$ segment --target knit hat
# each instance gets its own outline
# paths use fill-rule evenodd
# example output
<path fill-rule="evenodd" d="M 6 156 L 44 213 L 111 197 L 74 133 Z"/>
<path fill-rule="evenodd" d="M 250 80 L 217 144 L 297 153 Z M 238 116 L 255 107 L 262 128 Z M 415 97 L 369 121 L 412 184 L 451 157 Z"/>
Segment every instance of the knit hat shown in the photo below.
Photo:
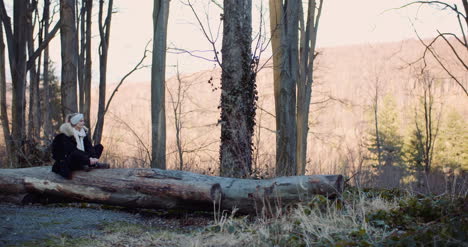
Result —
<path fill-rule="evenodd" d="M 71 116 L 70 116 L 69 120 L 72 125 L 76 125 L 78 122 L 84 118 L 83 114 L 79 113 L 77 113 L 75 114 Z"/>

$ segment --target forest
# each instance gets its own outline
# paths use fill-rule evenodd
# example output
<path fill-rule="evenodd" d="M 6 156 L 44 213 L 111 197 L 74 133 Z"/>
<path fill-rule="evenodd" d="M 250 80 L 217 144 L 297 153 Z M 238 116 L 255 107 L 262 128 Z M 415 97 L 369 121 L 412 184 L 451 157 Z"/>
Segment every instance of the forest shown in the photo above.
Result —
<path fill-rule="evenodd" d="M 322 18 L 329 11 L 328 0 L 152 0 L 151 30 L 140 30 L 151 34 L 151 40 L 138 41 L 137 53 L 110 49 L 124 40 L 112 34 L 124 22 L 115 20 L 126 8 L 119 8 L 119 0 L 0 0 L 0 119 L 2 130 L 0 137 L 0 188 L 5 191 L 20 191 L 8 184 L 31 171 L 47 171 L 55 162 L 52 156 L 52 142 L 68 114 L 82 112 L 92 145 L 102 144 L 105 148 L 100 160 L 111 165 L 108 175 L 130 177 L 137 173 L 135 181 L 153 176 L 194 177 L 193 190 L 205 190 L 197 181 L 244 181 L 255 184 L 311 176 L 321 181 L 343 178 L 344 188 L 330 194 L 326 190 L 290 204 L 287 190 L 277 190 L 274 205 L 263 202 L 263 209 L 248 213 L 240 204 L 231 209 L 228 200 L 241 201 L 243 197 L 223 191 L 223 196 L 202 206 L 209 211 L 207 222 L 192 228 L 169 231 L 138 224 L 117 223 L 103 226 L 104 232 L 95 236 L 52 238 L 48 244 L 32 241 L 33 246 L 369 246 L 466 246 L 468 240 L 468 1 L 405 1 L 384 10 L 380 15 L 408 10 L 415 10 L 414 22 L 429 15 L 419 14 L 424 12 L 441 14 L 453 23 L 452 31 L 433 26 L 431 36 L 421 35 L 415 23 L 411 39 L 383 42 L 320 46 L 321 35 L 328 32 Z M 173 215 L 187 219 L 185 200 L 155 202 L 169 211 L 144 211 L 155 217 Z M 78 204 L 61 202 L 48 207 L 81 207 L 105 210 L 126 210 L 124 205 L 97 205 L 107 199 L 90 199 Z M 183 38 L 203 46 L 199 50 L 179 46 L 172 40 L 180 25 L 187 21 L 195 31 Z M 98 180 L 105 170 L 78 173 L 76 181 L 86 184 L 86 176 Z M 100 185 L 119 191 L 104 176 Z M 189 20 L 174 21 L 178 12 L 190 15 Z M 126 67 L 115 73 L 117 60 L 125 60 Z M 9 235 L 0 231 L 0 246 Z M 194 62 L 189 67 L 182 65 L 189 56 Z M 136 207 L 150 203 L 145 201 L 125 206 Z M 135 185 L 135 196 L 143 192 Z M 147 175 L 146 171 L 151 169 L 157 174 Z M 171 204 L 182 206 L 171 211 Z M 247 202 L 243 202 L 246 208 L 254 208 Z M 145 72 L 143 79 L 133 79 Z"/>

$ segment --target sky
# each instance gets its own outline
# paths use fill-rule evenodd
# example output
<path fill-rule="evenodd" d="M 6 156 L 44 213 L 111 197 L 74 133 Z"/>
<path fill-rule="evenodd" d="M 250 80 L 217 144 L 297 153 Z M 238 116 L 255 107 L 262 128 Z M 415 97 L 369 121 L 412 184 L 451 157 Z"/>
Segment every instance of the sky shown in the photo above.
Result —
<path fill-rule="evenodd" d="M 323 47 L 390 42 L 416 38 L 415 29 L 421 37 L 433 37 L 437 35 L 437 31 L 460 33 L 456 16 L 449 11 L 445 11 L 432 7 L 416 5 L 401 9 L 396 9 L 410 1 L 406 0 L 324 0 L 323 12 L 320 21 L 317 41 L 318 48 Z M 147 42 L 151 40 L 153 33 L 152 19 L 153 1 L 149 0 L 130 1 L 126 0 L 114 0 L 114 8 L 116 12 L 112 18 L 108 67 L 108 84 L 116 83 L 138 63 L 142 56 Z M 168 30 L 168 47 L 166 77 L 174 76 L 178 64 L 180 73 L 192 73 L 197 71 L 215 68 L 217 63 L 208 61 L 183 53 L 175 52 L 172 47 L 193 52 L 192 54 L 210 59 L 214 56 L 211 45 L 201 30 L 190 7 L 185 4 L 187 0 L 171 0 Z M 207 30 L 209 23 L 214 36 L 216 36 L 221 9 L 209 0 L 190 0 Z M 268 0 L 253 0 L 253 21 L 254 33 L 258 33 L 261 13 L 263 13 L 266 30 L 269 26 L 267 7 Z M 97 49 L 99 40 L 97 28 L 94 28 L 93 47 L 93 81 L 98 81 L 98 64 Z M 51 44 L 51 55 L 57 67 L 56 71 L 60 72 L 60 40 L 58 35 Z M 151 80 L 150 69 L 146 68 L 138 71 L 131 75 L 127 80 L 135 82 L 147 82 Z M 462 6 L 461 0 L 449 0 L 445 2 Z M 220 50 L 223 38 L 219 37 L 215 45 Z M 96 2 L 93 13 L 96 20 L 98 8 Z M 270 55 L 272 50 L 267 49 L 263 57 Z M 151 64 L 151 56 L 146 59 L 145 64 Z M 11 1 L 6 1 L 7 7 L 11 5 Z"/>

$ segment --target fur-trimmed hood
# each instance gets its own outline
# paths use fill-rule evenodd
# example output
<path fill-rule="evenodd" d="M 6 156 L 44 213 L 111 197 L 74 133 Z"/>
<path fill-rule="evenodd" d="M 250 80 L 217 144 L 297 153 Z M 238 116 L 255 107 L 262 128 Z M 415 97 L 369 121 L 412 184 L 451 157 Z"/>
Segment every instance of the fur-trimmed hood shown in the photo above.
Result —
<path fill-rule="evenodd" d="M 62 133 L 69 137 L 75 136 L 74 135 L 74 127 L 69 123 L 64 123 L 60 126 L 59 130 L 61 134 Z M 83 128 L 87 135 L 89 129 L 83 126 Z"/>

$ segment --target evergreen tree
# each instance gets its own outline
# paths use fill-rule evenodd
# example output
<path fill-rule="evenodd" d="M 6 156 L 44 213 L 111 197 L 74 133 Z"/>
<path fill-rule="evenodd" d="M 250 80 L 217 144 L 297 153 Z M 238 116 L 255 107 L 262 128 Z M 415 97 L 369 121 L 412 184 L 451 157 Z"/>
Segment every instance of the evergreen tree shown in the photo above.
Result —
<path fill-rule="evenodd" d="M 465 170 L 468 170 L 468 127 L 467 123 L 458 112 L 453 108 L 448 114 L 445 122 L 442 129 L 440 138 L 438 151 L 435 158 L 438 164 L 444 167 L 451 167 L 456 168 L 460 167 Z"/>
<path fill-rule="evenodd" d="M 373 117 L 374 121 L 372 131 L 370 133 L 368 148 L 371 154 L 370 159 L 374 161 L 379 161 L 378 155 L 380 151 L 380 165 L 390 166 L 391 165 L 397 165 L 402 163 L 402 154 L 403 140 L 399 130 L 400 122 L 397 105 L 393 96 L 388 94 L 383 99 L 381 110 L 377 112 L 377 118 Z M 377 132 L 375 126 L 378 126 Z M 376 120 L 378 123 L 374 124 Z"/>

